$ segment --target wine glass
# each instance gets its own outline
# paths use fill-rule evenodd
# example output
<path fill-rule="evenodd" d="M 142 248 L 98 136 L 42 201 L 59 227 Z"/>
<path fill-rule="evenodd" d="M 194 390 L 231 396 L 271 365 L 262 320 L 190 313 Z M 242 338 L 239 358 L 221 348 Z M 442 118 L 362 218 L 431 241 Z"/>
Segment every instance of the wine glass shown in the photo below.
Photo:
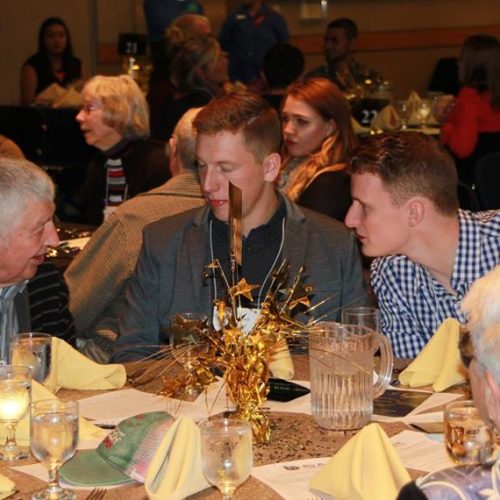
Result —
<path fill-rule="evenodd" d="M 34 402 L 31 406 L 31 449 L 34 456 L 48 467 L 49 479 L 47 487 L 31 495 L 31 500 L 76 500 L 76 494 L 72 491 L 63 489 L 59 483 L 59 468 L 75 454 L 78 441 L 78 422 L 79 414 L 77 401 L 62 401 L 54 399 Z"/>
<path fill-rule="evenodd" d="M 182 365 L 188 374 L 188 378 L 185 390 L 186 394 L 192 396 L 198 395 L 198 390 L 194 383 L 193 376 L 196 366 L 198 357 L 207 351 L 208 345 L 202 333 L 206 330 L 207 315 L 199 313 L 177 313 L 171 318 L 169 331 L 172 353 L 177 362 Z"/>
<path fill-rule="evenodd" d="M 27 332 L 29 333 L 21 333 L 16 336 L 11 343 L 10 347 L 11 363 L 15 365 L 28 366 L 32 369 L 32 378 L 38 382 L 43 383 L 49 375 L 51 363 L 51 335 L 46 333 Z"/>
<path fill-rule="evenodd" d="M 15 429 L 17 424 L 28 412 L 31 399 L 31 368 L 24 366 L 4 365 L 0 367 L 0 422 L 6 427 L 7 433 L 6 442 L 0 449 L 0 459 L 11 461 L 29 457 L 29 448 L 17 446 L 15 434 Z"/>
<path fill-rule="evenodd" d="M 431 113 L 432 108 L 431 101 L 427 99 L 422 99 L 417 105 L 415 112 L 416 116 L 419 121 L 422 128 L 424 128 Z"/>
<path fill-rule="evenodd" d="M 249 423 L 240 420 L 228 418 L 217 418 L 210 420 L 206 420 L 200 424 L 201 440 L 202 470 L 209 483 L 217 487 L 221 492 L 224 500 L 230 500 L 233 496 L 235 489 L 249 477 L 253 462 L 252 445 L 252 431 Z"/>

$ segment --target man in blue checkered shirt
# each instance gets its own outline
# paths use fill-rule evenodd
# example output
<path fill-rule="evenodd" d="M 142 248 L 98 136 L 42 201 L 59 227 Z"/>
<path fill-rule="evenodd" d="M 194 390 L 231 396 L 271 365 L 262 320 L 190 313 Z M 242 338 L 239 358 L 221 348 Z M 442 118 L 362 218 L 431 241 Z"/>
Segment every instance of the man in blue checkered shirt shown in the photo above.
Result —
<path fill-rule="evenodd" d="M 371 282 L 381 310 L 382 330 L 391 340 L 395 355 L 401 357 L 416 357 L 446 317 L 453 317 L 464 323 L 465 318 L 460 309 L 461 301 L 474 281 L 484 275 L 500 262 L 500 211 L 472 212 L 460 210 L 458 206 L 456 169 L 452 159 L 434 139 L 416 132 L 400 132 L 373 136 L 365 140 L 355 152 L 350 164 L 352 203 L 345 221 L 347 226 L 355 229 L 364 254 L 376 258 L 371 265 Z"/>

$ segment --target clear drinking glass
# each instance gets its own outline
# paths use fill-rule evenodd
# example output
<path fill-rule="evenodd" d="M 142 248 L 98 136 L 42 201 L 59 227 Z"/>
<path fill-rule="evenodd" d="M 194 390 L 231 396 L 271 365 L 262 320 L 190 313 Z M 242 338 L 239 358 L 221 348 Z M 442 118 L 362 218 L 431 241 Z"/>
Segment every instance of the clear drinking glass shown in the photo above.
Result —
<path fill-rule="evenodd" d="M 10 461 L 18 460 L 29 456 L 29 449 L 25 447 L 21 447 L 16 443 L 15 430 L 17 424 L 28 412 L 31 399 L 31 368 L 24 366 L 4 365 L 0 367 L 0 421 L 5 427 L 7 431 L 6 443 L 0 449 L 0 459 Z"/>
<path fill-rule="evenodd" d="M 445 441 L 447 451 L 451 458 L 458 464 L 490 464 L 496 461 L 495 431 L 492 427 L 484 422 L 480 416 L 479 413 L 472 400 L 462 400 L 453 402 L 446 405 L 444 409 Z"/>
<path fill-rule="evenodd" d="M 18 334 L 12 341 L 10 347 L 10 360 L 13 365 L 28 366 L 32 369 L 32 378 L 42 384 L 47 378 L 50 372 L 51 362 L 51 335 L 46 333 L 29 332 Z"/>
<path fill-rule="evenodd" d="M 221 491 L 224 500 L 231 499 L 236 488 L 249 477 L 253 462 L 252 443 L 252 431 L 249 422 L 228 418 L 217 418 L 210 420 L 206 420 L 200 424 L 201 440 L 202 470 L 209 483 L 215 486 Z"/>
<path fill-rule="evenodd" d="M 31 430 L 30 441 L 33 455 L 48 468 L 49 480 L 47 487 L 31 496 L 31 500 L 76 500 L 76 494 L 72 491 L 63 489 L 59 483 L 59 470 L 62 465 L 73 456 L 76 450 L 78 441 L 78 420 L 79 414 L 77 401 L 63 401 L 55 400 L 43 400 L 35 402 L 31 405 Z"/>
<path fill-rule="evenodd" d="M 181 364 L 188 374 L 188 378 L 194 372 L 196 365 L 198 356 L 207 351 L 208 347 L 206 340 L 203 333 L 206 329 L 207 315 L 199 313 L 177 313 L 171 318 L 169 331 L 170 339 L 170 344 L 172 348 L 172 353 L 177 362 Z M 191 396 L 198 395 L 198 389 L 188 382 L 186 389 L 186 394 Z"/>
<path fill-rule="evenodd" d="M 354 325 L 370 328 L 376 332 L 380 332 L 380 312 L 377 308 L 360 306 L 355 306 L 351 307 L 344 307 L 341 311 L 341 324 Z"/>

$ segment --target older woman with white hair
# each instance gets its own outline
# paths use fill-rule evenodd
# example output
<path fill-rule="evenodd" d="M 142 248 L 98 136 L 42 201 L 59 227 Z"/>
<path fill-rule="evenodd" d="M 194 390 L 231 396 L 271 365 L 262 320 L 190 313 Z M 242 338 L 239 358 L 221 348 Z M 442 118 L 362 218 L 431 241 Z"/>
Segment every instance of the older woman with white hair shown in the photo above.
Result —
<path fill-rule="evenodd" d="M 45 332 L 70 340 L 74 335 L 73 321 L 68 309 L 68 290 L 56 268 L 52 264 L 44 262 L 46 252 L 49 246 L 57 246 L 59 241 L 53 221 L 54 209 L 54 184 L 48 175 L 40 168 L 26 160 L 0 157 L 0 351 L 0 361 L 7 362 L 10 342 L 18 332 L 27 331 Z"/>
<path fill-rule="evenodd" d="M 170 177 L 164 144 L 149 139 L 149 113 L 145 98 L 137 84 L 129 76 L 121 75 L 111 77 L 97 76 L 88 81 L 83 90 L 83 105 L 76 118 L 88 144 L 100 150 L 89 166 L 85 187 L 86 201 L 86 221 L 92 224 L 99 224 L 125 200 L 163 184 Z"/>

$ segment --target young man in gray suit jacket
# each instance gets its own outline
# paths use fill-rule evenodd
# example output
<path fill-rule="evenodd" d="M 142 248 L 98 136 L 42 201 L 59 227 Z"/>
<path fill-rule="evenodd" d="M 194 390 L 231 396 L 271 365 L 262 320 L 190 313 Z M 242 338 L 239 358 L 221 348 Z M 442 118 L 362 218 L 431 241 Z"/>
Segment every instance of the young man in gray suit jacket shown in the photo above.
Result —
<path fill-rule="evenodd" d="M 260 97 L 247 91 L 218 96 L 198 113 L 193 125 L 197 133 L 196 153 L 202 188 L 208 206 L 158 221 L 146 227 L 140 257 L 126 295 L 126 308 L 119 324 L 119 337 L 115 344 L 113 361 L 135 360 L 150 354 L 167 341 L 161 333 L 168 325 L 173 313 L 196 312 L 212 317 L 214 300 L 226 295 L 226 288 L 218 272 L 206 273 L 206 266 L 217 258 L 228 277 L 230 272 L 228 249 L 229 182 L 242 190 L 243 257 L 239 277 L 259 286 L 244 306 L 258 311 L 270 284 L 272 271 L 286 258 L 290 265 L 290 280 L 304 266 L 303 284 L 313 286 L 311 301 L 313 305 L 330 298 L 313 312 L 315 317 L 327 315 L 326 320 L 337 321 L 340 317 L 340 308 L 346 305 L 365 305 L 368 299 L 363 280 L 360 259 L 354 236 L 339 222 L 306 209 L 300 208 L 278 194 L 275 184 L 280 171 L 281 159 L 279 153 L 281 138 L 280 120 L 276 111 Z"/>

